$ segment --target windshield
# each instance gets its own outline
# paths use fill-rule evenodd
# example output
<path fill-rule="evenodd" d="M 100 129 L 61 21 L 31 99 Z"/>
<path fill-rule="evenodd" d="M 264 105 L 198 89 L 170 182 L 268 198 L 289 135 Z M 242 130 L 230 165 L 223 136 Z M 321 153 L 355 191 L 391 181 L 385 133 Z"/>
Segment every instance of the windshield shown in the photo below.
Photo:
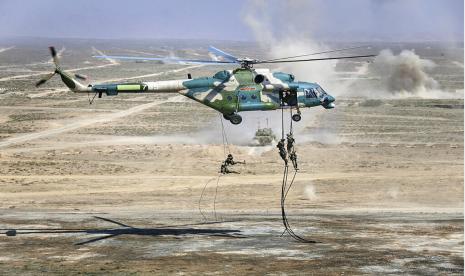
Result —
<path fill-rule="evenodd" d="M 324 95 L 326 95 L 326 92 L 319 86 L 317 86 L 316 89 L 319 93 L 319 94 Z"/>

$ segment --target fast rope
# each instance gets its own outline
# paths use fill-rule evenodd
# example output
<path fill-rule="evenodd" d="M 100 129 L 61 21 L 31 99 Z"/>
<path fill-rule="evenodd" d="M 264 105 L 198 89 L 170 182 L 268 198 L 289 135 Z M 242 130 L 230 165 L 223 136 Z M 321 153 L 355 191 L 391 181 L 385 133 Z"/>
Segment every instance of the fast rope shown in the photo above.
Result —
<path fill-rule="evenodd" d="M 206 189 L 208 185 L 211 181 L 215 179 L 216 178 L 212 178 L 208 180 L 205 184 L 201 193 L 198 204 L 198 208 L 200 213 L 205 221 L 207 220 L 207 219 L 203 212 L 202 213 L 201 204 L 202 200 Z"/>
<path fill-rule="evenodd" d="M 224 126 L 222 115 L 223 114 L 219 113 L 219 117 L 221 125 L 221 129 L 223 148 L 224 157 L 226 160 L 226 153 L 230 154 L 231 153 L 227 136 Z M 220 171 L 217 176 L 216 179 L 216 184 L 214 198 L 213 207 L 213 211 L 215 219 L 216 220 L 217 220 L 216 205 L 217 195 L 218 193 L 219 181 L 223 173 Z M 206 188 L 211 181 L 215 179 L 215 178 L 212 178 L 207 181 L 203 188 L 201 195 L 199 199 L 198 208 L 200 213 L 204 219 L 204 220 L 208 220 L 207 219 L 203 212 L 202 213 L 201 204 Z"/>
<path fill-rule="evenodd" d="M 226 158 L 226 148 L 228 152 L 229 155 L 230 153 L 229 143 L 228 141 L 224 126 L 223 119 L 221 113 L 218 113 L 221 125 L 222 133 L 223 148 L 224 152 L 224 158 Z"/>
<path fill-rule="evenodd" d="M 218 220 L 216 210 L 216 202 L 218 191 L 220 177 L 223 175 L 219 174 L 217 178 L 215 191 L 214 202 L 213 209 L 214 207 L 214 216 L 216 221 Z"/>
<path fill-rule="evenodd" d="M 277 146 L 280 151 L 280 155 L 284 162 L 284 168 L 282 184 L 281 197 L 281 211 L 283 224 L 285 229 L 282 234 L 287 233 L 293 238 L 300 242 L 309 243 L 313 243 L 315 242 L 301 237 L 293 231 L 291 227 L 286 214 L 285 205 L 285 201 L 290 190 L 294 182 L 297 172 L 297 164 L 296 155 L 294 147 L 293 131 L 292 118 L 292 106 L 290 109 L 291 120 L 290 125 L 290 131 L 287 138 L 288 148 L 287 152 L 284 145 L 285 138 L 284 133 L 284 103 L 283 98 L 281 103 L 282 117 L 282 136 L 280 141 Z M 294 169 L 294 173 L 291 180 L 288 185 L 289 168 L 288 161 L 288 156 L 290 157 L 293 164 Z"/>

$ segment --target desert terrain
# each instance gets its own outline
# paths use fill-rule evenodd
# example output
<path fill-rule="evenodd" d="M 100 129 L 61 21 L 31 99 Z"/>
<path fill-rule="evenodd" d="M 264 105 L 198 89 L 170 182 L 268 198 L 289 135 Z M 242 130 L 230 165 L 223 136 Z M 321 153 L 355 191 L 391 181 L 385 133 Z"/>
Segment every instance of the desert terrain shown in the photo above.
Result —
<path fill-rule="evenodd" d="M 224 121 L 230 151 L 237 160 L 245 160 L 247 164 L 234 166 L 240 174 L 219 175 L 218 171 L 228 149 L 222 142 L 220 116 L 213 110 L 175 94 L 120 95 L 98 99 L 89 105 L 88 95 L 72 94 L 56 77 L 40 88 L 33 87 L 36 80 L 53 69 L 46 47 L 50 41 L 1 41 L 0 66 L 0 251 L 0 274 L 117 274 L 288 274 L 341 275 L 380 274 L 463 275 L 463 152 L 463 44 L 459 47 L 401 44 L 377 45 L 374 49 L 415 49 L 420 56 L 433 60 L 437 65 L 430 74 L 446 91 L 461 91 L 462 99 L 454 96 L 432 99 L 417 97 L 369 97 L 344 93 L 336 95 L 336 108 L 328 111 L 320 107 L 304 110 L 302 122 L 293 123 L 300 169 L 287 199 L 286 209 L 292 230 L 313 243 L 300 243 L 283 233 L 280 205 L 283 164 L 274 145 L 260 147 L 253 145 L 253 135 L 258 126 L 269 125 L 278 137 L 281 132 L 280 111 L 243 113 L 243 124 L 236 126 Z M 90 82 L 157 80 L 184 78 L 189 71 L 195 77 L 212 75 L 223 68 L 96 60 L 91 57 L 97 50 L 115 54 L 162 55 L 173 52 L 178 56 L 196 57 L 205 52 L 205 46 L 199 42 L 153 42 L 87 41 L 74 40 L 54 45 L 60 50 L 63 68 L 90 76 Z M 217 46 L 235 53 L 260 57 L 262 53 L 248 44 L 217 42 Z M 352 61 L 338 63 L 339 79 L 356 73 L 358 64 Z M 361 76 L 360 82 L 377 82 Z M 285 116 L 286 133 L 289 127 L 289 116 Z M 359 82 L 350 87 L 362 87 Z"/>

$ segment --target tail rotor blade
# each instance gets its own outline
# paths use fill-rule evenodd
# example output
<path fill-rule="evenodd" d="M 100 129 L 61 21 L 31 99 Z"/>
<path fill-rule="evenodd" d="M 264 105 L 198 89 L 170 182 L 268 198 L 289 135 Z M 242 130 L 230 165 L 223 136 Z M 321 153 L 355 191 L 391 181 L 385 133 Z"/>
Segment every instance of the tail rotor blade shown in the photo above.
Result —
<path fill-rule="evenodd" d="M 49 47 L 51 54 L 51 56 L 54 57 L 57 55 L 56 51 L 54 47 L 55 46 L 51 46 Z"/>
<path fill-rule="evenodd" d="M 55 65 L 56 66 L 58 67 L 59 65 L 57 53 L 54 47 L 55 46 L 51 46 L 49 47 L 52 58 Z"/>
<path fill-rule="evenodd" d="M 52 72 L 54 73 L 49 74 L 43 78 L 38 81 L 35 85 L 37 87 L 41 86 L 42 85 L 52 78 L 56 73 L 57 72 Z"/>

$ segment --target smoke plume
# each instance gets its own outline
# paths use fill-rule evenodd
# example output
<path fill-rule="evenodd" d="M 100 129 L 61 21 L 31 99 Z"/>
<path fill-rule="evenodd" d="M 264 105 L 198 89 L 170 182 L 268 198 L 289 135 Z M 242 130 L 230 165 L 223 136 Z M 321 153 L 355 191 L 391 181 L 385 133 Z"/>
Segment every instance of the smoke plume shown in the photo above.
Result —
<path fill-rule="evenodd" d="M 315 201 L 318 197 L 316 193 L 316 189 L 314 185 L 311 183 L 305 186 L 304 192 L 307 198 L 311 201 Z"/>
<path fill-rule="evenodd" d="M 273 7 L 266 1 L 249 1 L 243 17 L 245 23 L 253 33 L 258 44 L 267 54 L 266 58 L 279 58 L 329 50 L 330 48 L 322 43 L 317 42 L 309 32 L 302 33 L 301 26 L 305 26 L 311 29 L 312 23 L 315 18 L 306 14 L 302 14 L 302 10 L 311 10 L 311 5 L 306 1 L 292 1 L 272 2 L 280 7 Z M 320 62 L 311 62 L 287 64 L 280 64 L 276 70 L 280 71 L 289 72 L 295 75 L 297 79 L 304 80 L 308 80 L 314 82 L 318 81 L 322 85 L 329 85 L 327 81 L 334 76 L 334 71 L 335 61 L 322 61 Z M 287 12 L 276 15 L 276 9 Z M 282 28 L 275 28 L 279 24 Z M 323 57 L 326 55 L 320 55 L 317 57 Z"/>
<path fill-rule="evenodd" d="M 393 94 L 402 93 L 411 93 L 416 94 L 430 90 L 434 90 L 439 89 L 439 83 L 426 73 L 435 67 L 435 63 L 429 60 L 421 58 L 411 50 L 403 50 L 399 55 L 395 55 L 389 50 L 383 50 L 380 53 L 369 66 L 369 73 L 380 79 L 383 88 L 387 91 Z"/>
<path fill-rule="evenodd" d="M 333 96 L 358 96 L 380 98 L 418 97 L 425 98 L 462 98 L 461 93 L 454 93 L 441 90 L 437 81 L 429 75 L 436 65 L 433 61 L 422 58 L 413 51 L 405 50 L 396 55 L 390 50 L 383 50 L 369 63 L 365 63 L 365 60 L 355 60 L 351 62 L 360 62 L 358 68 L 351 72 L 342 72 L 348 76 L 343 78 L 339 77 L 341 72 L 336 71 L 336 65 L 338 61 L 322 61 L 282 64 L 272 70 L 288 72 L 294 74 L 298 80 L 317 82 Z M 244 12 L 243 21 L 250 29 L 260 47 L 266 55 L 264 58 L 278 58 L 331 50 L 331 47 L 314 38 L 322 36 L 318 29 L 327 29 L 331 26 L 323 16 L 328 12 L 327 7 L 323 1 L 267 1 L 249 1 Z M 373 11 L 366 9 L 365 13 L 373 12 L 377 10 L 386 8 L 375 1 L 369 5 L 374 5 Z M 372 15 L 373 24 L 377 23 L 377 17 Z M 317 57 L 335 56 L 333 54 L 323 55 Z M 386 9 L 382 11 L 389 13 Z M 366 51 L 362 54 L 370 53 Z"/>

